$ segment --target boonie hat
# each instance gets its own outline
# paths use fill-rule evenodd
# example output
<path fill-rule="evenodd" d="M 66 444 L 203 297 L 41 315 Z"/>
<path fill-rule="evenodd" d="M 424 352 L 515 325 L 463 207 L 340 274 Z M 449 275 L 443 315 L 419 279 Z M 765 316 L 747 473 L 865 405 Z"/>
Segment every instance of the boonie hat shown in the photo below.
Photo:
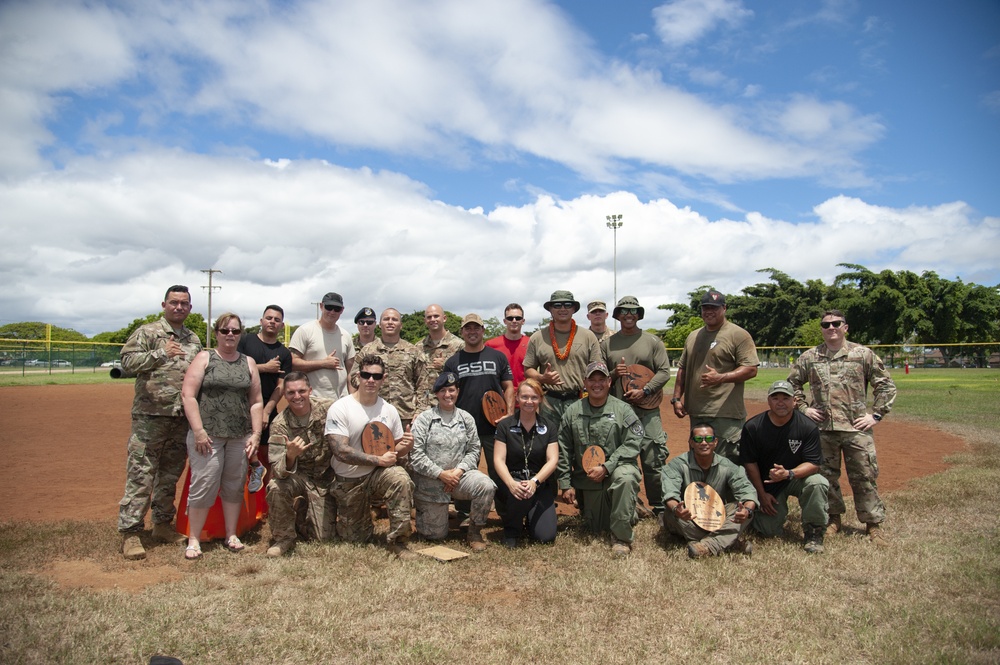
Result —
<path fill-rule="evenodd" d="M 794 396 L 794 390 L 790 382 L 783 380 L 773 382 L 769 389 L 767 395 L 770 396 L 777 393 L 783 393 L 790 396 Z"/>
<path fill-rule="evenodd" d="M 553 292 L 549 300 L 544 303 L 544 308 L 548 311 L 550 311 L 551 305 L 556 302 L 567 303 L 571 303 L 574 308 L 574 313 L 580 311 L 580 303 L 574 299 L 573 294 L 567 290 L 558 290 Z"/>
<path fill-rule="evenodd" d="M 613 312 L 613 319 L 620 319 L 621 311 L 619 310 L 633 308 L 637 309 L 637 316 L 639 320 L 644 319 L 644 308 L 640 306 L 638 300 L 633 296 L 623 296 L 618 302 Z"/>

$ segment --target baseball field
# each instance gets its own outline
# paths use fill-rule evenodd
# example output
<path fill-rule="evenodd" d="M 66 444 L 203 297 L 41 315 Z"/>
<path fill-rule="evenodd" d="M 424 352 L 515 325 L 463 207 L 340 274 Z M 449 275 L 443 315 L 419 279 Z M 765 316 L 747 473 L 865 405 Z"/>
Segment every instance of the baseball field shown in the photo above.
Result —
<path fill-rule="evenodd" d="M 484 554 L 443 565 L 430 559 L 404 563 L 388 559 L 379 546 L 301 544 L 290 557 L 265 559 L 269 533 L 266 522 L 243 538 L 249 549 L 239 556 L 211 543 L 198 563 L 184 562 L 180 546 L 152 546 L 145 561 L 125 562 L 119 554 L 115 519 L 122 490 L 132 382 L 0 387 L 0 416 L 7 473 L 0 487 L 0 663 L 147 662 L 154 653 L 174 655 L 189 663 L 242 662 L 508 663 L 512 661 L 629 663 L 697 660 L 707 662 L 1000 662 L 1000 525 L 992 492 L 1000 482 L 1000 373 L 994 370 L 930 370 L 894 377 L 901 391 L 894 412 L 876 430 L 881 489 L 889 512 L 887 549 L 871 546 L 849 509 L 847 533 L 828 539 L 825 555 L 805 555 L 795 511 L 782 539 L 756 543 L 754 555 L 691 562 L 680 542 L 658 538 L 655 520 L 640 522 L 633 556 L 623 561 L 611 561 L 607 542 L 577 532 L 572 515 L 562 515 L 557 543 L 508 551 L 498 545 L 499 521 L 490 521 L 491 547 Z M 686 425 L 665 408 L 663 419 L 672 456 L 686 448 Z M 764 387 L 784 372 L 764 369 L 748 386 L 750 413 L 762 412 Z"/>

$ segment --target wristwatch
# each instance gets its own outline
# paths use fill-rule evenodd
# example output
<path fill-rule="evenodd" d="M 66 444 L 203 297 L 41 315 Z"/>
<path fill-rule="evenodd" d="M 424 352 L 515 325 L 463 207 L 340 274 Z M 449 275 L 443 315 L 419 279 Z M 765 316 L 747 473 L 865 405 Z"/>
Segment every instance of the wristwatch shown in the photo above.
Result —
<path fill-rule="evenodd" d="M 671 404 L 675 404 L 682 400 L 681 399 L 680 397 L 673 397 L 669 400 Z"/>
<path fill-rule="evenodd" d="M 791 481 L 795 479 L 795 477 L 794 470 L 789 469 L 788 472 L 788 476 L 787 480 Z"/>
<path fill-rule="evenodd" d="M 541 482 L 536 475 L 535 477 L 532 478 L 537 488 L 538 486 L 539 488 L 542 483 Z"/>
<path fill-rule="evenodd" d="M 874 412 L 872 416 L 876 422 L 880 422 L 882 420 L 882 416 Z"/>

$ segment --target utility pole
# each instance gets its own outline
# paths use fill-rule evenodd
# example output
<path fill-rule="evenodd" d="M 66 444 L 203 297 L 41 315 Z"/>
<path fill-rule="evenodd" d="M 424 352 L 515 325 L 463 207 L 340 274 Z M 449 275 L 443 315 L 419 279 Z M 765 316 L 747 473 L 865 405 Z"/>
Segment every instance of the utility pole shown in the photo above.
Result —
<path fill-rule="evenodd" d="M 612 304 L 612 308 L 616 306 L 618 301 L 617 296 L 617 230 L 623 226 L 622 217 L 624 215 L 618 214 L 606 216 L 607 222 L 606 226 L 613 231 L 614 237 L 613 269 L 614 281 L 614 299 Z M 617 320 L 615 320 L 615 330 L 618 330 Z"/>
<path fill-rule="evenodd" d="M 214 289 L 221 289 L 221 287 L 212 285 L 213 277 L 215 273 L 222 273 L 222 270 L 212 269 L 202 269 L 201 272 L 208 274 L 208 285 L 201 288 L 208 290 L 208 317 L 206 321 L 206 349 L 212 348 L 212 340 L 211 336 L 212 326 L 212 297 Z"/>

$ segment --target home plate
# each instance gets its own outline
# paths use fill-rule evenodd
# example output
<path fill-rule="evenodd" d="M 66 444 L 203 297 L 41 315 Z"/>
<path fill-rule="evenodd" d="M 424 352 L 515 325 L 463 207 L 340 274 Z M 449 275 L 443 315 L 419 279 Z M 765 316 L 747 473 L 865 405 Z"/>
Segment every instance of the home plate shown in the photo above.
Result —
<path fill-rule="evenodd" d="M 442 562 L 446 562 L 471 556 L 467 553 L 438 545 L 414 551 L 420 554 L 434 558 Z"/>

